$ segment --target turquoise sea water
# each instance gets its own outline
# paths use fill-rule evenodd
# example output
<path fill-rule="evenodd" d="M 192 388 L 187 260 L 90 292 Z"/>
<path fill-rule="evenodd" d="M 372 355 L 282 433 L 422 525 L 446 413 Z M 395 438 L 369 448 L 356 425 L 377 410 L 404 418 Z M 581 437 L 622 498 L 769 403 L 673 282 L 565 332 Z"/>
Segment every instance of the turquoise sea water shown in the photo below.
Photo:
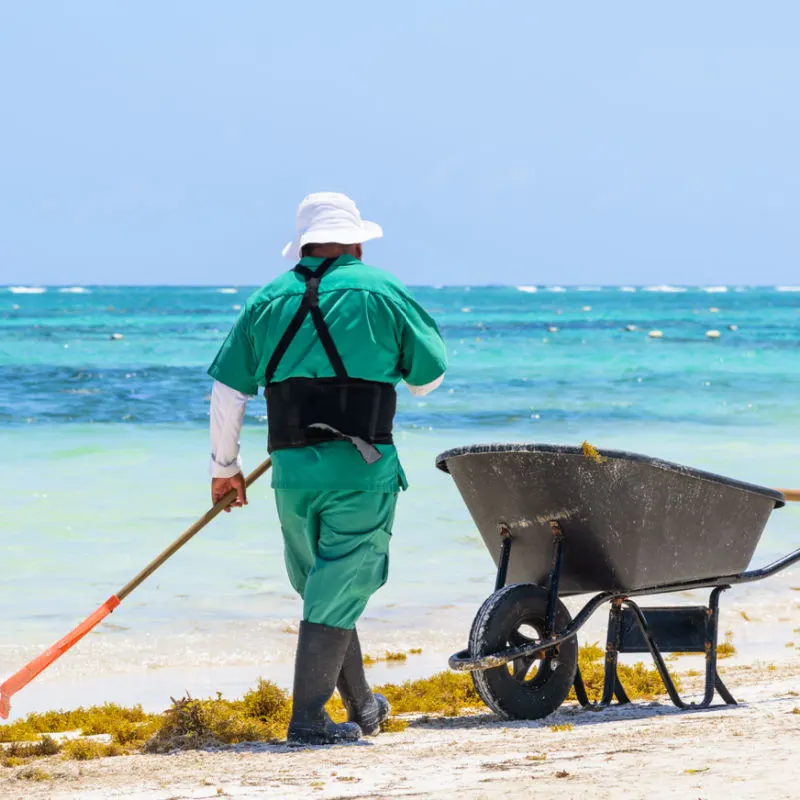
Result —
<path fill-rule="evenodd" d="M 476 607 L 493 589 L 492 565 L 449 478 L 433 469 L 435 455 L 448 447 L 478 442 L 525 441 L 594 445 L 646 453 L 765 485 L 800 486 L 800 287 L 622 288 L 449 287 L 416 289 L 415 295 L 441 323 L 452 365 L 442 389 L 422 399 L 401 390 L 396 435 L 412 486 L 400 502 L 389 583 L 373 600 L 363 624 L 373 642 L 411 646 L 424 640 L 432 651 L 463 642 Z M 206 509 L 208 502 L 208 365 L 250 290 L 242 287 L 30 289 L 0 287 L 0 479 L 6 493 L 0 529 L 3 580 L 0 584 L 0 679 L 59 637 L 114 592 Z M 223 666 L 266 675 L 290 658 L 299 606 L 285 579 L 277 523 L 266 479 L 252 489 L 250 507 L 215 521 L 128 599 L 104 626 L 48 671 L 48 680 L 135 673 L 144 685 L 156 670 L 188 670 Z M 768 559 L 800 545 L 800 508 L 775 513 L 756 558 Z M 262 397 L 250 402 L 242 445 L 247 468 L 264 458 L 266 434 Z"/>

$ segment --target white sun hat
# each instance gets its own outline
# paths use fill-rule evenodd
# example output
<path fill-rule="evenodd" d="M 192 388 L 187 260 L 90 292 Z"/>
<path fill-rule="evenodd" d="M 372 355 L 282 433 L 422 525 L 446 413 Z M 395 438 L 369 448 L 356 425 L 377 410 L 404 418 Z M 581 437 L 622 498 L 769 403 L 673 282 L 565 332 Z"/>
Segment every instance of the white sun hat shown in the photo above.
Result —
<path fill-rule="evenodd" d="M 302 246 L 309 244 L 335 243 L 347 245 L 361 243 L 383 236 L 382 228 L 376 223 L 362 220 L 358 209 L 353 200 L 341 193 L 329 192 L 321 192 L 307 195 L 298 207 L 295 238 L 284 247 L 282 253 L 284 257 L 296 261 L 300 259 Z"/>

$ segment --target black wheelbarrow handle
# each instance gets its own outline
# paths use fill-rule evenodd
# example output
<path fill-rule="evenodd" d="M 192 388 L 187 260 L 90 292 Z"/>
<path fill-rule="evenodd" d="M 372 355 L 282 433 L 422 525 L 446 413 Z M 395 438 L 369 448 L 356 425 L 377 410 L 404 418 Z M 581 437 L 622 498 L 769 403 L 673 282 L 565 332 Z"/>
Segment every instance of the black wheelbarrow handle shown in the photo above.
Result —
<path fill-rule="evenodd" d="M 653 586 L 622 593 L 614 591 L 601 592 L 589 600 L 564 631 L 546 639 L 533 640 L 526 644 L 505 649 L 493 654 L 473 657 L 467 649 L 452 655 L 448 662 L 451 669 L 458 671 L 474 671 L 496 668 L 516 659 L 540 655 L 575 636 L 579 630 L 602 604 L 613 599 L 714 587 L 726 588 L 733 585 L 758 581 L 771 576 L 800 561 L 800 547 L 791 553 L 761 568 L 732 575 L 671 584 Z"/>

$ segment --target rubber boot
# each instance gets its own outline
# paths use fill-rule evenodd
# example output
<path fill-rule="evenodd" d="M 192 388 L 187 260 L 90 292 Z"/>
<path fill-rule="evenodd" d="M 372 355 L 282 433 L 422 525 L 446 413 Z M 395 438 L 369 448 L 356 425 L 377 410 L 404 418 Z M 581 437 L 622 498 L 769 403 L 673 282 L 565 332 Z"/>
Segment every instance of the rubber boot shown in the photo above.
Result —
<path fill-rule="evenodd" d="M 287 743 L 303 745 L 326 745 L 357 741 L 361 735 L 361 728 L 353 722 L 334 723 L 323 707 L 331 697 L 352 637 L 353 631 L 304 621 L 300 625 L 295 665 L 292 714 L 287 736 Z"/>
<path fill-rule="evenodd" d="M 357 631 L 353 629 L 353 634 L 348 647 L 337 683 L 337 687 L 348 714 L 348 720 L 359 725 L 364 735 L 374 735 L 380 732 L 380 725 L 390 714 L 390 706 L 387 699 L 379 693 L 373 694 L 367 681 L 363 664 L 363 658 Z"/>

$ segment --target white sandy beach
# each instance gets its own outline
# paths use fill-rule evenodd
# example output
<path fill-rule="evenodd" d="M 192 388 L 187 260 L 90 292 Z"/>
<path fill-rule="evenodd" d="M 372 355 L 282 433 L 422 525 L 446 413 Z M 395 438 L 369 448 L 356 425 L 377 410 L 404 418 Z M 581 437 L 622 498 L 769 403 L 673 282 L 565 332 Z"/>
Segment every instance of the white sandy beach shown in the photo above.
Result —
<path fill-rule="evenodd" d="M 723 670 L 725 679 L 742 703 L 737 707 L 719 707 L 703 712 L 678 712 L 665 700 L 592 713 L 567 704 L 546 720 L 534 722 L 504 722 L 487 713 L 451 718 L 416 718 L 405 732 L 379 736 L 356 745 L 327 748 L 294 749 L 266 744 L 241 745 L 218 751 L 187 752 L 171 755 L 135 755 L 80 763 L 61 761 L 58 756 L 37 763 L 52 779 L 35 783 L 18 777 L 24 767 L 6 771 L 0 782 L 0 794 L 3 798 L 73 800 L 170 800 L 224 797 L 247 798 L 374 798 L 407 797 L 524 798 L 547 795 L 559 798 L 632 799 L 797 798 L 800 773 L 798 755 L 800 727 L 800 664 L 786 661 L 774 667 L 731 667 Z M 572 729 L 553 731 L 552 725 L 571 725 Z"/>

